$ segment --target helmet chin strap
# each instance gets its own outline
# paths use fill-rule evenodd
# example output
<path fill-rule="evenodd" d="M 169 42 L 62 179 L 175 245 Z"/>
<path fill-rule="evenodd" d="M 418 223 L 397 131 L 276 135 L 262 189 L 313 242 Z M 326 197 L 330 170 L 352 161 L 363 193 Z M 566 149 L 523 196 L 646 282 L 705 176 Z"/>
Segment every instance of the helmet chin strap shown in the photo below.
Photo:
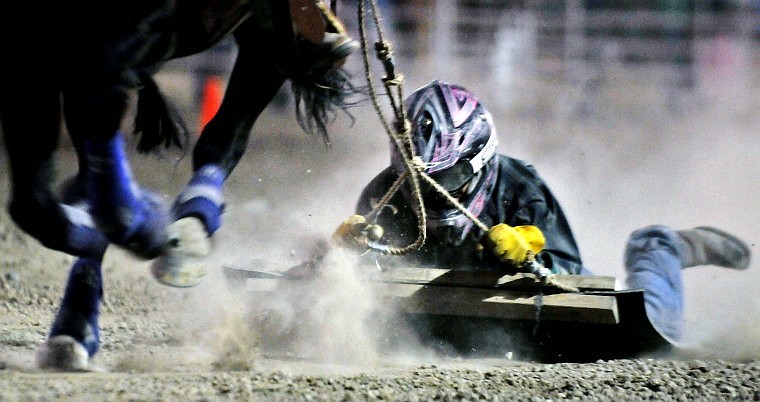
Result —
<path fill-rule="evenodd" d="M 476 189 L 478 184 L 483 176 L 483 175 L 482 171 L 478 171 L 478 172 L 474 174 L 464 193 L 465 194 L 469 195 L 470 194 Z"/>

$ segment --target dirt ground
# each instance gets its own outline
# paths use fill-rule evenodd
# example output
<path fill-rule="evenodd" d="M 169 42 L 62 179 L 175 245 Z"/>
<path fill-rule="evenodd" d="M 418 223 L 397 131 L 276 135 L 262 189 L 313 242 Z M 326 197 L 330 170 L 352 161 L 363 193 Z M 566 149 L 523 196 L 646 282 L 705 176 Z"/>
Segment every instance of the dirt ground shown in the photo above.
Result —
<path fill-rule="evenodd" d="M 270 110 L 256 126 L 248 153 L 228 182 L 226 222 L 216 237 L 210 275 L 197 288 L 177 289 L 162 286 L 151 278 L 148 264 L 112 246 L 104 262 L 105 298 L 101 316 L 102 344 L 93 373 L 46 372 L 35 369 L 34 356 L 54 316 L 72 257 L 46 249 L 12 225 L 5 211 L 0 212 L 0 401 L 159 400 L 631 400 L 760 400 L 760 282 L 756 257 L 748 271 L 738 272 L 702 266 L 685 272 L 688 337 L 673 355 L 654 359 L 643 357 L 587 363 L 543 364 L 501 356 L 473 360 L 442 356 L 402 338 L 396 350 L 379 352 L 362 324 L 372 318 L 373 302 L 352 271 L 351 257 L 332 253 L 327 281 L 311 289 L 283 293 L 278 320 L 253 324 L 245 312 L 262 303 L 228 287 L 221 273 L 223 265 L 256 266 L 259 260 L 285 268 L 308 259 L 318 241 L 326 238 L 351 211 L 362 185 L 387 164 L 387 139 L 367 106 L 355 113 L 355 124 L 342 117 L 334 123 L 332 148 L 326 149 L 320 139 L 304 136 L 292 122 L 290 111 Z M 655 222 L 681 228 L 714 224 L 745 238 L 756 255 L 760 239 L 759 184 L 760 122 L 757 99 L 714 96 L 700 100 L 682 115 L 666 117 L 655 102 L 633 114 L 625 105 L 630 93 L 603 93 L 604 118 L 584 123 L 541 119 L 493 109 L 503 152 L 532 161 L 554 189 L 570 217 L 587 265 L 596 273 L 622 278 L 622 250 L 628 232 Z M 132 154 L 133 168 L 140 183 L 172 199 L 189 177 L 189 157 L 169 152 L 161 156 Z M 62 178 L 74 171 L 71 148 L 63 143 L 59 173 Z M 8 176 L 1 176 L 2 188 L 8 188 Z"/>

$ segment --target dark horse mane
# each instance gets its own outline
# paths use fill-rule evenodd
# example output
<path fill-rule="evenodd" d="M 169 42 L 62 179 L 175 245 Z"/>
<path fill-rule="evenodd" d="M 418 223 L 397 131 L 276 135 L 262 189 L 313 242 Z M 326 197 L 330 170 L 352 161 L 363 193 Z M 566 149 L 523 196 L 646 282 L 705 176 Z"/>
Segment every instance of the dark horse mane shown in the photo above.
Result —
<path fill-rule="evenodd" d="M 361 103 L 366 91 L 354 85 L 351 79 L 351 75 L 344 69 L 335 69 L 330 71 L 322 78 L 324 82 L 320 84 L 312 82 L 303 83 L 298 80 L 291 80 L 291 86 L 295 101 L 296 117 L 302 129 L 309 134 L 321 136 L 326 146 L 331 146 L 327 127 L 337 116 L 338 112 L 346 113 L 353 124 L 355 120 L 349 109 Z M 359 99 L 355 99 L 355 95 L 362 95 Z"/>

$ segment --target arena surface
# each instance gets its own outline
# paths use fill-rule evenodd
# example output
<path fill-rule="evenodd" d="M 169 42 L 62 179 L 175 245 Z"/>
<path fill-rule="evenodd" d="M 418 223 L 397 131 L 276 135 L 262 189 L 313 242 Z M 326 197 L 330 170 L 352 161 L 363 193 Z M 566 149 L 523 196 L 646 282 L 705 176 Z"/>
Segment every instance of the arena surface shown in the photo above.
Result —
<path fill-rule="evenodd" d="M 617 77 L 611 72 L 614 84 L 596 94 L 594 118 L 580 119 L 571 114 L 547 114 L 526 107 L 502 106 L 484 83 L 459 77 L 452 80 L 471 88 L 490 104 L 499 131 L 500 151 L 532 162 L 562 201 L 588 267 L 600 275 L 623 276 L 622 251 L 628 232 L 655 222 L 681 228 L 703 225 L 719 226 L 747 240 L 754 254 L 751 267 L 742 273 L 713 267 L 697 267 L 685 272 L 688 337 L 673 356 L 655 359 L 643 357 L 581 364 L 542 364 L 500 356 L 484 359 L 460 359 L 441 356 L 400 338 L 397 353 L 381 353 L 372 345 L 362 323 L 371 317 L 373 303 L 352 272 L 351 257 L 331 253 L 324 283 L 310 290 L 288 293 L 277 321 L 254 326 L 245 311 L 261 302 L 229 289 L 221 276 L 221 265 L 252 266 L 260 259 L 285 268 L 304 261 L 351 211 L 362 186 L 388 162 L 388 140 L 368 103 L 353 110 L 355 121 L 339 115 L 331 128 L 332 148 L 300 131 L 288 106 L 272 106 L 256 125 L 248 152 L 226 187 L 227 209 L 211 260 L 212 271 L 203 283 L 192 289 L 167 288 L 151 279 L 147 264 L 114 247 L 108 250 L 104 264 L 105 298 L 101 319 L 103 346 L 95 362 L 99 371 L 87 373 L 42 372 L 34 368 L 34 351 L 45 338 L 73 258 L 45 249 L 16 228 L 3 210 L 0 219 L 0 401 L 61 400 L 555 400 L 568 399 L 597 400 L 760 400 L 760 264 L 757 258 L 760 224 L 757 202 L 760 189 L 760 126 L 757 73 L 746 72 L 744 81 L 709 79 L 699 94 L 687 96 L 679 113 L 667 112 L 664 99 L 648 72 Z M 174 152 L 148 156 L 131 153 L 135 175 L 144 185 L 172 199 L 188 179 L 190 158 Z M 565 89 L 524 83 L 533 106 L 555 104 Z M 61 144 L 60 179 L 74 172 L 71 146 Z M 416 70 L 405 84 L 407 93 L 433 79 Z M 187 93 L 177 98 L 190 104 Z M 8 176 L 0 179 L 7 190 Z M 2 191 L 3 205 L 9 193 Z"/>

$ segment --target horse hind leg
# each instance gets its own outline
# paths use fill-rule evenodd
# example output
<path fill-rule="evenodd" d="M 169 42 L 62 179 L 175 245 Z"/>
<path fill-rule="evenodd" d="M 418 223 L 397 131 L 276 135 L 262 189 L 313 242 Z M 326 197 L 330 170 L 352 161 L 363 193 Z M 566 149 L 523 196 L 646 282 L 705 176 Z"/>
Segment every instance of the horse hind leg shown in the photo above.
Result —
<path fill-rule="evenodd" d="M 197 170 L 186 187 L 173 203 L 172 211 L 175 221 L 169 226 L 170 242 L 171 246 L 167 252 L 155 260 L 151 268 L 151 273 L 158 282 L 175 287 L 187 287 L 197 285 L 208 271 L 205 259 L 211 252 L 211 236 L 221 225 L 221 218 L 224 208 L 224 202 L 222 188 L 226 175 L 223 169 L 214 164 L 208 164 Z"/>
<path fill-rule="evenodd" d="M 61 303 L 45 342 L 37 349 L 36 360 L 37 366 L 42 369 L 50 369 L 68 371 L 90 371 L 94 369 L 91 364 L 91 359 L 98 352 L 100 340 L 98 317 L 103 295 L 101 261 L 96 259 L 80 258 L 75 262 L 70 271 L 67 283 Z"/>
<path fill-rule="evenodd" d="M 60 93 L 51 83 L 42 79 L 29 81 L 20 88 L 12 86 L 0 96 L 0 117 L 5 144 L 5 149 L 10 161 L 11 191 L 7 208 L 11 218 L 17 226 L 48 248 L 81 257 L 95 256 L 99 258 L 105 251 L 109 241 L 96 228 L 88 212 L 86 202 L 69 205 L 62 205 L 50 187 L 55 176 L 55 153 L 59 146 L 60 108 Z M 28 117 L 33 110 L 34 120 Z"/>
<path fill-rule="evenodd" d="M 46 178 L 50 176 L 52 169 L 49 161 L 37 164 L 12 164 L 14 178 L 12 195 L 8 208 L 10 216 L 16 225 L 41 243 L 45 247 L 79 257 L 99 258 L 104 254 L 109 242 L 105 235 L 98 230 L 89 212 L 89 205 L 85 199 L 73 200 L 71 204 L 60 203 L 51 191 Z"/>

